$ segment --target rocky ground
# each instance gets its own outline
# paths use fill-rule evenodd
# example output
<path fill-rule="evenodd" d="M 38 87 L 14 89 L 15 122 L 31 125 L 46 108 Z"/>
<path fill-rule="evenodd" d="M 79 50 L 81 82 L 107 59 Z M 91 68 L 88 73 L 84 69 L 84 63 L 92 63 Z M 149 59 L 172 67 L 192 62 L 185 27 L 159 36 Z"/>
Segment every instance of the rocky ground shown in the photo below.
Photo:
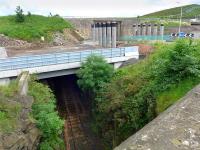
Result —
<path fill-rule="evenodd" d="M 31 107 L 33 102 L 33 98 L 31 97 L 25 97 L 17 96 L 15 97 L 16 98 L 4 100 L 8 103 L 15 105 L 16 103 L 20 103 L 22 109 L 20 113 L 19 117 L 17 120 L 17 129 L 11 132 L 7 133 L 0 132 L 0 150 L 36 150 L 39 143 L 39 142 L 41 135 L 40 131 L 36 128 L 35 124 L 31 121 L 29 114 L 31 111 Z"/>

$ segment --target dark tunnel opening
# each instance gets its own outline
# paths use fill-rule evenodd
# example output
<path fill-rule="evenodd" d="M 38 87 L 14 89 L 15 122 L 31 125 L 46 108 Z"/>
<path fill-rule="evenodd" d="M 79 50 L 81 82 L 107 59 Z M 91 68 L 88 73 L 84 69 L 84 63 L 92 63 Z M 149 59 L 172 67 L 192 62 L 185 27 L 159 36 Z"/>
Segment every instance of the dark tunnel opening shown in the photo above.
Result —
<path fill-rule="evenodd" d="M 48 84 L 54 93 L 56 97 L 57 109 L 60 115 L 65 121 L 64 137 L 67 150 L 103 150 L 102 145 L 99 138 L 96 137 L 93 133 L 90 126 L 91 126 L 91 102 L 85 95 L 81 90 L 77 84 L 78 79 L 76 75 L 67 75 L 65 76 L 57 77 L 41 80 L 42 83 Z"/>

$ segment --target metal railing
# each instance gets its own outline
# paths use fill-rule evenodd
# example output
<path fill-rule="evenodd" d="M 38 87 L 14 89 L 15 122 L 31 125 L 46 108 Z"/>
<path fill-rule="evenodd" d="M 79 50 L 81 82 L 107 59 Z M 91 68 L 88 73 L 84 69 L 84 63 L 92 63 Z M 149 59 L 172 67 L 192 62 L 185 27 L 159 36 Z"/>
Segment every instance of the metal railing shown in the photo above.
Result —
<path fill-rule="evenodd" d="M 0 71 L 4 71 L 21 69 L 38 67 L 45 66 L 55 65 L 60 64 L 70 63 L 81 62 L 86 60 L 88 56 L 93 55 L 91 54 L 103 56 L 104 58 L 108 58 L 121 57 L 125 56 L 125 53 L 130 51 L 130 49 L 126 48 L 111 48 L 113 49 L 109 49 L 91 50 L 79 51 L 73 52 L 53 53 L 49 54 L 33 55 L 16 57 L 6 58 L 0 59 Z"/>
<path fill-rule="evenodd" d="M 138 41 L 145 40 L 143 41 L 147 40 L 145 41 L 152 40 L 160 40 L 171 41 L 172 39 L 170 35 L 162 35 L 164 36 L 160 35 L 156 35 L 158 36 L 150 35 L 152 36 L 148 35 L 144 35 L 146 36 L 140 35 L 136 35 L 138 36 L 125 36 L 121 37 L 121 40 L 124 41 Z"/>

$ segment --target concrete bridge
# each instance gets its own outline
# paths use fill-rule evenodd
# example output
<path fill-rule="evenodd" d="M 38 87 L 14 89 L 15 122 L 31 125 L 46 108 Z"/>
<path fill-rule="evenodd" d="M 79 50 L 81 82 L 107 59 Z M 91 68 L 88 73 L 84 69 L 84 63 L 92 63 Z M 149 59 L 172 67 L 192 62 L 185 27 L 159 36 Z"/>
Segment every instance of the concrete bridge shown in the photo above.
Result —
<path fill-rule="evenodd" d="M 81 62 L 85 61 L 87 57 L 93 54 L 103 56 L 107 61 L 109 63 L 114 65 L 114 68 L 118 68 L 121 64 L 129 59 L 134 58 L 138 59 L 139 57 L 138 46 L 133 47 L 111 48 L 103 49 L 87 50 L 72 52 L 55 53 L 36 55 L 30 55 L 17 57 L 5 58 L 1 58 L 0 61 L 0 84 L 5 84 L 9 82 L 11 78 L 14 78 L 24 71 L 28 71 L 31 74 L 37 74 L 39 79 L 41 79 L 59 76 L 67 75 L 71 74 L 75 74 L 77 69 L 79 69 L 81 65 Z"/>

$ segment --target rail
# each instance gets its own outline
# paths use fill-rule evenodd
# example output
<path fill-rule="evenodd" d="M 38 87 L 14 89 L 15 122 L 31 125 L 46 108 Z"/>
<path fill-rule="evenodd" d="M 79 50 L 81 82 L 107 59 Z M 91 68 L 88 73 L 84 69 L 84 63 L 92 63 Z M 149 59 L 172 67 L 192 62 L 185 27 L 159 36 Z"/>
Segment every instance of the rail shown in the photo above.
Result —
<path fill-rule="evenodd" d="M 79 51 L 73 52 L 53 53 L 49 54 L 33 55 L 22 56 L 18 57 L 4 58 L 0 59 L 0 71 L 4 71 L 13 70 L 30 68 L 46 66 L 62 64 L 69 63 L 81 62 L 87 59 L 87 57 L 93 54 L 103 56 L 104 58 L 108 58 L 121 57 L 125 56 L 125 53 L 129 52 L 133 52 L 133 47 L 127 47 L 125 48 L 111 48 L 107 49 L 89 50 Z"/>

